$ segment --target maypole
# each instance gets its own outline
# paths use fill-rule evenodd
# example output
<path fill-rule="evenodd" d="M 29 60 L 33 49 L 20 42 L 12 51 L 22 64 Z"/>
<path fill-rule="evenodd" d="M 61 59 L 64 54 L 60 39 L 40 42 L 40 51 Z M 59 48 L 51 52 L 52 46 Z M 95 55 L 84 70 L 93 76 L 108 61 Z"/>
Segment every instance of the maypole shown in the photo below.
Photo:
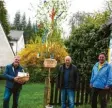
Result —
<path fill-rule="evenodd" d="M 60 4 L 58 0 L 56 1 L 51 0 L 53 1 L 52 2 L 53 5 L 51 6 L 48 1 L 44 0 L 44 6 L 46 6 L 47 10 L 42 7 L 42 10 L 44 10 L 44 12 L 40 14 L 43 15 L 44 15 L 44 21 L 42 21 L 44 25 L 44 29 L 42 37 L 42 45 L 45 45 L 45 49 L 44 49 L 47 56 L 45 56 L 44 63 L 44 67 L 48 69 L 48 77 L 45 81 L 45 94 L 44 107 L 49 108 L 53 108 L 50 105 L 50 99 L 51 83 L 51 68 L 55 68 L 57 64 L 57 61 L 53 58 L 55 58 L 55 54 L 54 56 L 53 52 L 49 52 L 49 50 L 52 46 L 53 44 L 51 39 L 50 41 L 51 37 L 53 40 L 53 32 L 54 34 L 56 24 L 58 19 L 62 16 L 65 11 L 63 6 L 63 2 Z M 38 52 L 37 54 L 37 58 L 39 58 L 39 56 L 44 55 L 39 53 L 41 52 Z M 49 21 L 51 22 L 48 25 L 46 21 L 50 22 Z M 62 9 L 60 12 L 59 10 L 62 8 Z M 41 10 L 40 8 L 40 10 L 39 13 Z M 54 39 L 53 41 L 54 42 Z"/>
<path fill-rule="evenodd" d="M 46 108 L 52 108 L 52 106 L 49 105 L 50 102 L 50 91 L 51 91 L 51 78 L 50 77 L 51 77 L 51 68 L 55 68 L 57 64 L 57 61 L 54 58 L 52 58 L 52 54 L 50 54 L 50 58 L 48 58 L 44 60 L 44 66 L 45 68 L 48 68 L 48 84 L 47 81 L 45 83 L 47 84 L 47 96 L 46 96 L 47 97 L 47 101 L 46 104 L 47 104 Z M 50 32 L 52 33 L 50 35 L 52 36 L 53 29 L 54 27 L 53 26 L 54 26 L 54 17 L 55 17 L 56 13 L 53 6 L 53 7 L 50 15 L 50 18 L 51 18 L 51 31 Z M 52 32 L 51 31 L 52 31 Z"/>

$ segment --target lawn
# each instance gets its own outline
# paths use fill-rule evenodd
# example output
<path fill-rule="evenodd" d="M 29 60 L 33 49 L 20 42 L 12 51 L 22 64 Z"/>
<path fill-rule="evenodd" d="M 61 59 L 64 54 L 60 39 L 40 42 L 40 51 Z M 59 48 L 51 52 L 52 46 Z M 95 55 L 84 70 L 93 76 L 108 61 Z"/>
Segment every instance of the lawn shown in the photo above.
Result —
<path fill-rule="evenodd" d="M 19 108 L 43 108 L 43 104 L 44 92 L 44 84 L 36 83 L 34 84 L 26 84 L 24 85 L 22 90 L 21 93 L 19 100 Z M 4 82 L 1 82 L 0 80 L 0 108 L 2 108 L 3 96 L 4 92 L 3 94 L 4 90 Z M 12 105 L 12 101 L 10 104 Z"/>
<path fill-rule="evenodd" d="M 43 108 L 44 96 L 44 84 L 40 83 L 28 83 L 24 85 L 22 90 L 21 93 L 19 100 L 19 107 L 17 108 Z M 2 108 L 3 99 L 4 87 L 5 85 L 3 81 L 0 81 L 0 108 Z M 85 105 L 77 107 L 78 108 L 91 108 L 90 105 Z M 112 108 L 112 104 L 108 104 L 108 107 L 106 108 Z M 12 97 L 10 103 L 10 108 L 11 108 L 12 102 Z M 58 106 L 59 107 L 53 107 L 56 108 L 62 108 Z M 98 108 L 100 108 L 99 106 Z"/>

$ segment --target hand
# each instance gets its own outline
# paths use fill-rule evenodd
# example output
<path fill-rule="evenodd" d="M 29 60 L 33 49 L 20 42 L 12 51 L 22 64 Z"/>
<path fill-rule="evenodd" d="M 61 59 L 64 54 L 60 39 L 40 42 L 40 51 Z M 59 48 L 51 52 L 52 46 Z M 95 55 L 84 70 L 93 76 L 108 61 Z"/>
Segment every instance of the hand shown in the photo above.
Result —
<path fill-rule="evenodd" d="M 20 80 L 19 81 L 19 77 L 15 77 L 14 80 L 16 82 L 20 84 L 23 84 L 24 82 Z"/>
<path fill-rule="evenodd" d="M 94 87 L 92 86 L 94 85 L 90 84 L 90 88 Z"/>
<path fill-rule="evenodd" d="M 14 81 L 17 82 L 18 82 L 18 77 L 14 77 Z"/>
<path fill-rule="evenodd" d="M 107 86 L 106 85 L 104 89 L 108 90 L 110 88 Z"/>
<path fill-rule="evenodd" d="M 30 77 L 28 72 L 27 75 L 29 77 Z"/>
<path fill-rule="evenodd" d="M 19 85 L 20 84 L 24 84 L 26 82 L 18 80 Z"/>

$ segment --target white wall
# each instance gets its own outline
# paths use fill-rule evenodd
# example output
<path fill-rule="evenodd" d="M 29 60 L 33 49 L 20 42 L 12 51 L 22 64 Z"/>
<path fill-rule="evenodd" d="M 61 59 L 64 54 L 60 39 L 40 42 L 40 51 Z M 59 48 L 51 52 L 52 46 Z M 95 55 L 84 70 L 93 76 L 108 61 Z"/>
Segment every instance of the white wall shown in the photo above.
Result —
<path fill-rule="evenodd" d="M 2 27 L 0 23 L 0 66 L 6 66 L 8 64 L 13 62 L 14 55 L 11 48 L 9 43 L 4 32 Z"/>
<path fill-rule="evenodd" d="M 24 40 L 23 35 L 22 35 L 18 41 L 11 41 L 9 42 L 14 44 L 13 45 L 12 47 L 15 54 L 16 56 L 18 52 L 19 52 L 24 48 L 25 48 Z"/>
<path fill-rule="evenodd" d="M 17 54 L 17 48 L 16 50 L 17 42 L 15 41 L 10 41 L 11 44 L 14 44 L 12 45 L 11 46 L 15 55 Z"/>
<path fill-rule="evenodd" d="M 19 40 L 18 42 L 17 51 L 18 52 L 19 52 L 24 48 L 25 48 L 24 38 L 23 35 L 22 35 Z"/>

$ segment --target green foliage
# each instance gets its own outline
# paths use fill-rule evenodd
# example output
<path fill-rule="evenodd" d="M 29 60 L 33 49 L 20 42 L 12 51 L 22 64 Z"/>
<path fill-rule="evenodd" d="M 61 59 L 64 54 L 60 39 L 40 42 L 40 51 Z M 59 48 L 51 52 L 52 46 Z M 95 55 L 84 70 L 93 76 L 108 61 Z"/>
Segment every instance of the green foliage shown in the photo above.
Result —
<path fill-rule="evenodd" d="M 26 18 L 25 12 L 22 17 L 21 22 L 22 30 L 25 30 L 27 25 Z"/>
<path fill-rule="evenodd" d="M 72 29 L 75 27 L 77 27 L 81 25 L 84 21 L 87 15 L 88 17 L 89 13 L 81 12 L 77 12 L 73 14 L 69 21 L 70 24 Z"/>
<path fill-rule="evenodd" d="M 63 40 L 61 38 L 61 32 L 63 32 L 59 29 L 58 28 L 56 25 L 52 31 L 51 29 L 51 33 L 49 33 L 48 37 L 48 41 L 51 42 L 56 42 L 63 43 Z"/>
<path fill-rule="evenodd" d="M 54 0 L 50 1 L 47 1 L 42 4 L 37 6 L 37 19 L 36 26 L 34 23 L 33 28 L 34 31 L 36 31 L 32 33 L 34 34 L 30 34 L 32 30 L 31 27 L 31 25 L 30 18 L 28 23 L 24 35 L 25 33 L 25 38 L 27 38 L 27 43 L 29 43 L 30 44 L 26 45 L 26 48 L 21 51 L 20 54 L 20 55 L 22 59 L 21 63 L 27 67 L 28 68 L 28 72 L 30 72 L 31 77 L 31 81 L 35 82 L 41 80 L 39 81 L 43 81 L 44 79 L 47 75 L 46 70 L 40 68 L 43 67 L 43 63 L 45 58 L 51 58 L 51 56 L 59 62 L 57 63 L 62 63 L 64 59 L 65 56 L 69 54 L 66 52 L 66 48 L 65 48 L 63 40 L 62 41 L 61 36 L 62 32 L 60 28 L 59 23 L 64 17 L 67 9 L 64 1 Z M 54 76 L 56 75 L 55 73 L 56 71 L 54 70 L 52 71 L 55 71 L 53 77 Z M 36 56 L 40 55 L 39 56 L 39 57 Z M 39 17 L 41 18 L 38 18 Z"/>
<path fill-rule="evenodd" d="M 107 54 L 108 47 L 109 41 L 109 36 L 106 35 L 103 31 L 99 31 L 101 25 L 105 23 L 105 22 L 109 17 L 109 16 L 108 12 L 104 12 L 102 13 L 96 13 L 90 16 L 86 17 L 84 22 L 78 28 L 74 27 L 72 30 L 71 35 L 69 38 L 69 40 L 65 42 L 65 43 L 68 48 L 68 50 L 70 54 L 72 57 L 74 64 L 76 64 L 77 65 L 80 72 L 80 73 L 85 74 L 90 73 L 93 65 L 94 65 L 97 60 L 98 54 L 102 52 L 105 52 Z"/>
<path fill-rule="evenodd" d="M 4 4 L 4 1 L 0 1 L 0 22 L 2 25 L 6 35 L 8 35 L 10 30 L 10 28 L 7 18 L 7 11 Z"/>
<path fill-rule="evenodd" d="M 25 12 L 22 16 L 21 14 L 18 10 L 15 15 L 14 21 L 13 24 L 11 28 L 13 30 L 20 30 L 24 31 L 24 37 L 26 45 L 28 42 L 29 44 L 30 39 L 32 39 L 32 37 L 36 36 L 34 34 L 34 28 L 32 26 L 30 18 L 29 19 L 27 24 Z"/>
<path fill-rule="evenodd" d="M 44 59 L 47 58 L 51 58 L 52 55 L 54 59 L 55 59 L 60 63 L 62 63 L 64 59 L 64 57 L 68 55 L 67 51 L 66 53 L 66 48 L 64 47 L 62 43 L 56 42 L 52 42 L 46 43 L 44 44 L 40 42 L 41 43 L 36 43 L 28 44 L 19 54 L 21 57 L 21 63 L 26 66 L 35 66 L 42 67 L 43 65 Z"/>
<path fill-rule="evenodd" d="M 31 39 L 34 35 L 34 31 L 32 26 L 30 18 L 29 17 L 28 24 L 27 23 L 26 28 L 24 30 L 24 35 L 25 43 L 28 44 Z"/>
<path fill-rule="evenodd" d="M 40 67 L 28 67 L 27 66 L 26 71 L 29 72 L 30 76 L 30 82 L 34 82 L 32 83 L 39 82 L 45 82 L 45 78 L 48 77 L 48 73 L 49 69 L 48 68 Z M 51 69 L 51 78 L 55 78 L 56 77 L 58 72 L 59 64 L 58 64 L 56 68 Z"/>
<path fill-rule="evenodd" d="M 18 12 L 16 12 L 14 20 L 14 26 L 16 30 L 21 30 L 21 15 L 19 10 Z"/>
<path fill-rule="evenodd" d="M 101 13 L 99 12 L 97 12 L 91 15 L 87 16 L 86 17 L 85 22 L 84 20 L 84 25 L 89 24 L 94 24 L 95 28 L 99 28 L 99 27 L 106 22 L 104 21 L 108 21 L 107 20 L 110 16 L 110 12 L 109 11 L 105 11 Z"/>
<path fill-rule="evenodd" d="M 37 19 L 37 23 L 43 22 L 47 28 L 48 26 L 48 24 L 52 22 L 50 19 L 50 15 L 52 14 L 52 10 L 54 7 L 55 16 L 54 14 L 54 19 L 55 21 L 53 22 L 58 22 L 58 25 L 60 21 L 61 22 L 64 18 L 65 20 L 66 12 L 67 14 L 68 5 L 69 3 L 65 0 L 45 0 L 43 3 L 43 0 L 40 0 L 39 4 L 37 4 L 37 14 L 36 15 Z"/>
<path fill-rule="evenodd" d="M 45 81 L 45 77 L 49 76 L 48 75 L 48 74 L 47 70 L 45 70 L 39 67 L 27 67 L 27 71 L 29 72 L 30 76 L 30 82 L 44 82 Z"/>
<path fill-rule="evenodd" d="M 107 2 L 106 0 L 105 8 L 106 6 L 106 11 L 107 9 L 110 13 L 111 15 L 112 13 L 112 0 L 108 0 Z"/>
<path fill-rule="evenodd" d="M 38 3 L 37 6 L 37 15 L 36 13 L 37 21 L 36 23 L 38 24 L 36 26 L 38 30 L 37 31 L 35 36 L 34 36 L 33 35 L 33 39 L 37 37 L 36 36 L 38 36 L 42 37 L 42 40 L 53 42 L 57 41 L 61 43 L 62 42 L 61 37 L 61 27 L 60 25 L 61 23 L 65 18 L 67 10 L 67 5 L 68 5 L 66 1 L 62 0 L 63 1 L 56 0 L 44 1 L 44 2 L 41 0 L 40 1 L 39 5 Z M 45 32 L 48 31 L 47 33 Z"/>
<path fill-rule="evenodd" d="M 31 76 L 30 81 L 33 82 L 37 82 L 42 81 L 40 82 L 44 81 L 45 78 L 48 74 L 49 73 L 45 71 L 49 71 L 42 68 L 43 66 L 44 60 L 47 58 L 51 58 L 52 55 L 53 57 L 53 58 L 57 60 L 58 63 L 63 63 L 65 56 L 69 55 L 68 54 L 66 51 L 66 50 L 63 43 L 57 42 L 59 41 L 53 42 L 49 42 L 44 44 L 40 41 L 42 41 L 40 37 L 36 38 L 38 39 L 32 40 L 31 39 L 30 44 L 27 45 L 26 48 L 25 48 L 19 53 L 21 57 L 21 64 L 25 66 L 26 67 L 27 67 L 26 73 L 27 72 L 31 73 L 30 74 L 30 78 Z M 54 77 L 56 74 L 56 70 L 53 70 L 52 72 Z"/>

